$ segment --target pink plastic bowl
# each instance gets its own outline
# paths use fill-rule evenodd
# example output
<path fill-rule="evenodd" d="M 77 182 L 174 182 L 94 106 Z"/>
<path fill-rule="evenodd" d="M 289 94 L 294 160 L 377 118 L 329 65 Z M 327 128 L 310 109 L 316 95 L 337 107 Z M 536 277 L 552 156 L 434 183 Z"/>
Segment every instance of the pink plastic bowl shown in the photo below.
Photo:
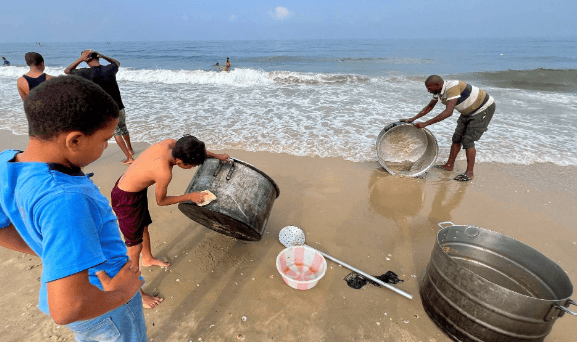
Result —
<path fill-rule="evenodd" d="M 296 246 L 286 248 L 278 254 L 276 261 L 276 266 L 285 283 L 294 288 L 300 290 L 306 290 L 314 287 L 317 283 L 325 274 L 327 268 L 327 264 L 325 259 L 319 252 L 308 246 Z"/>

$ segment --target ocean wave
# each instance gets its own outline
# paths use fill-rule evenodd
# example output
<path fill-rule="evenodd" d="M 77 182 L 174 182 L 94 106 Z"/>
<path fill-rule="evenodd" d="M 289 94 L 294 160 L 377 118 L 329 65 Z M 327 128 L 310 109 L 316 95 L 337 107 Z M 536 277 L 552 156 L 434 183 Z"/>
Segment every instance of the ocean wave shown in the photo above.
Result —
<path fill-rule="evenodd" d="M 464 74 L 468 77 L 485 81 L 492 85 L 504 88 L 511 88 L 557 92 L 577 92 L 577 69 L 568 69 L 564 70 L 554 69 L 545 69 L 539 68 L 528 70 L 510 70 L 494 72 L 479 72 Z"/>
<path fill-rule="evenodd" d="M 333 63 L 371 63 L 394 64 L 433 64 L 435 60 L 429 59 L 396 57 L 325 57 L 303 56 L 281 56 L 266 56 L 256 57 L 238 58 L 234 61 L 241 63 L 256 63 L 268 65 L 281 64 L 303 63 L 308 64 Z"/>

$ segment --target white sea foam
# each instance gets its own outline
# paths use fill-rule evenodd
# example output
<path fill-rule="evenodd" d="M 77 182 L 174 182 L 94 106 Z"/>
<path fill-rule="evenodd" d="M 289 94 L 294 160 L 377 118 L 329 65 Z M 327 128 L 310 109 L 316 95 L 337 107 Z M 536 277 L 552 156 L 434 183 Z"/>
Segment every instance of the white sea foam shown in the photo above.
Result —
<path fill-rule="evenodd" d="M 166 138 L 191 133 L 205 141 L 210 149 L 242 149 L 250 151 L 267 151 L 297 155 L 329 157 L 341 157 L 355 162 L 376 161 L 375 143 L 378 134 L 387 123 L 416 115 L 429 101 L 432 96 L 426 92 L 421 80 L 403 76 L 369 77 L 365 76 L 281 71 L 269 72 L 261 70 L 239 68 L 228 72 L 193 70 L 140 70 L 121 68 L 117 76 L 126 109 L 128 126 L 133 140 L 153 143 Z M 573 118 L 577 108 L 577 94 L 544 92 L 494 87 L 479 85 L 496 99 L 497 110 L 488 130 L 477 144 L 477 160 L 484 162 L 497 162 L 523 164 L 550 162 L 560 165 L 577 165 L 577 124 Z M 28 71 L 26 67 L 0 68 L 0 91 L 3 98 L 0 104 L 0 129 L 8 129 L 19 134 L 26 134 L 27 127 L 21 101 L 16 90 L 16 78 Z M 438 140 L 441 160 L 446 158 L 458 115 L 456 112 L 451 118 L 427 127 Z M 54 75 L 63 74 L 63 68 L 47 68 L 47 73 Z M 440 113 L 444 106 L 440 103 L 424 120 Z"/>

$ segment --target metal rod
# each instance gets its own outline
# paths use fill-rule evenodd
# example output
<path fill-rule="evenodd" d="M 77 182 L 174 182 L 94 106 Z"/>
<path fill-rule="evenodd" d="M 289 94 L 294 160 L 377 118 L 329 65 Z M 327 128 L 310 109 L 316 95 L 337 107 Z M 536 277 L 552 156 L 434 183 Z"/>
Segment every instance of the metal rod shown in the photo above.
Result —
<path fill-rule="evenodd" d="M 393 286 L 378 279 L 359 270 L 323 252 L 318 250 L 313 247 L 307 245 L 307 246 L 316 250 L 322 255 L 327 258 L 349 269 L 354 271 L 375 282 L 380 285 L 385 287 L 409 299 L 413 299 L 413 296 L 401 290 L 396 288 Z"/>

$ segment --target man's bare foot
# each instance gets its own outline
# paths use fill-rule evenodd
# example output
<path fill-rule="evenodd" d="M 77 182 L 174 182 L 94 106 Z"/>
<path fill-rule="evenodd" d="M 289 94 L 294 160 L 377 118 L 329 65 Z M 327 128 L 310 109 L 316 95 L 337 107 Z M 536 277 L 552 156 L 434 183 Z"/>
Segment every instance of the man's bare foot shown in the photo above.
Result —
<path fill-rule="evenodd" d="M 170 265 L 170 263 L 162 261 L 162 260 L 154 258 L 147 260 L 142 259 L 141 261 L 141 265 L 144 267 L 158 266 L 161 267 L 169 267 Z"/>
<path fill-rule="evenodd" d="M 121 163 L 125 165 L 128 165 L 134 162 L 134 159 L 130 158 L 129 160 L 128 158 L 121 161 Z"/>
<path fill-rule="evenodd" d="M 133 150 L 129 150 L 129 154 L 133 157 L 134 157 L 135 153 Z"/>
<path fill-rule="evenodd" d="M 454 166 L 449 166 L 446 164 L 442 165 L 435 165 L 434 168 L 435 168 L 446 171 L 453 171 Z"/>
<path fill-rule="evenodd" d="M 160 304 L 163 300 L 163 298 L 157 297 L 152 296 L 145 293 L 141 290 L 142 299 L 143 303 L 143 307 L 147 309 L 151 309 L 155 307 Z"/>

